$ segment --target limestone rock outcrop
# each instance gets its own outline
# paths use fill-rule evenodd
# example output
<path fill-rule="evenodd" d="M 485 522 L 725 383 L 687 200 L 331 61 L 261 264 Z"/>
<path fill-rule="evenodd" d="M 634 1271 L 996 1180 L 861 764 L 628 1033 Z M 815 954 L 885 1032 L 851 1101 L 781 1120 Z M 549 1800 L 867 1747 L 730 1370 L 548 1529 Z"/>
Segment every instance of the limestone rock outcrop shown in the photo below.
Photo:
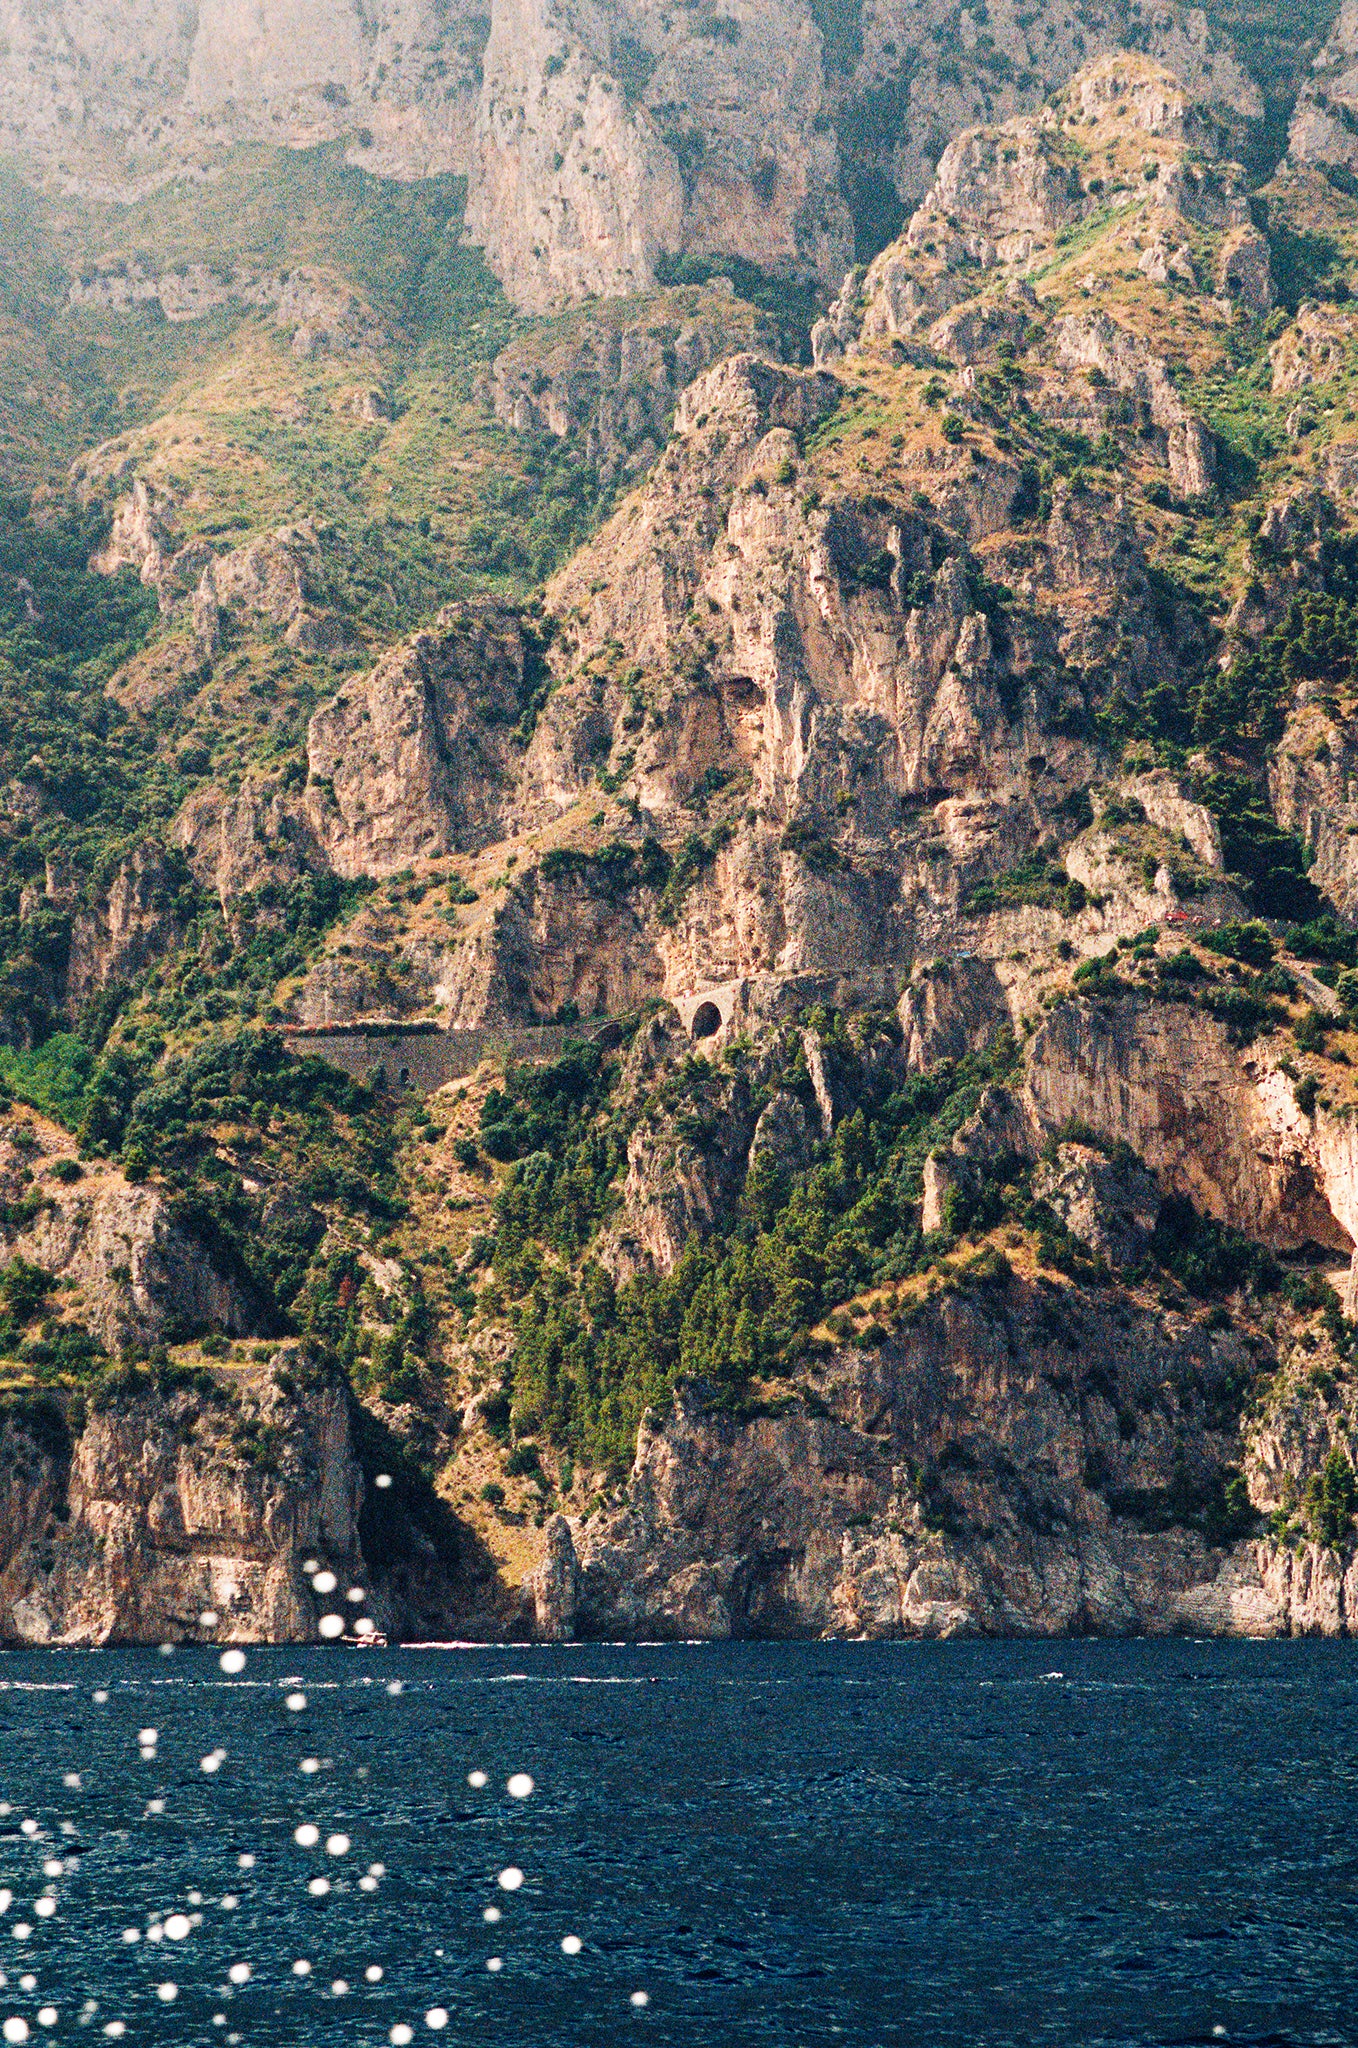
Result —
<path fill-rule="evenodd" d="M 796 0 L 771 0 L 733 15 L 692 17 L 641 4 L 608 17 L 558 0 L 499 0 L 490 24 L 467 224 L 518 305 L 539 311 L 593 293 L 604 296 L 650 288 L 675 259 L 735 256 L 770 270 L 836 276 L 851 250 L 848 213 L 836 189 L 834 133 L 824 115 L 819 35 Z"/>
<path fill-rule="evenodd" d="M 838 1350 L 805 1373 L 802 1397 L 783 1413 L 744 1421 L 722 1414 L 699 1385 L 683 1391 L 671 1417 L 643 1425 L 625 1507 L 574 1527 L 575 1632 L 716 1638 L 768 1634 L 911 1636 L 1096 1633 L 1339 1633 L 1356 1621 L 1351 1584 L 1329 1556 L 1304 1569 L 1287 1553 L 1214 1522 L 1230 1443 L 1208 1417 L 1238 1361 L 1232 1342 L 1152 1311 L 1124 1326 L 1067 1289 L 993 1281 L 925 1308 L 892 1344 L 856 1354 Z M 1189 1471 L 1181 1460 L 1186 1424 L 1201 1463 Z M 1311 1591 L 1315 1577 L 1334 1582 L 1328 1602 Z"/>

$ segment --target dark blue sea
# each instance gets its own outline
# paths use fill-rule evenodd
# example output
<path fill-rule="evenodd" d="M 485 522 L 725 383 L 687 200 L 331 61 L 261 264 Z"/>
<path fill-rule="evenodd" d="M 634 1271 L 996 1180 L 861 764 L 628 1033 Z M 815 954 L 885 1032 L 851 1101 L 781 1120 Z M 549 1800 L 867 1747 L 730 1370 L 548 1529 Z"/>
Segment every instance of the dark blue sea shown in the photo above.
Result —
<path fill-rule="evenodd" d="M 252 1652 L 234 1675 L 206 1651 L 0 1654 L 0 2037 L 297 2048 L 438 2041 L 478 2048 L 587 2048 L 623 2042 L 671 2047 L 1033 2048 L 1033 2044 L 1358 2044 L 1358 1645 L 1145 1643 L 711 1646 Z"/>

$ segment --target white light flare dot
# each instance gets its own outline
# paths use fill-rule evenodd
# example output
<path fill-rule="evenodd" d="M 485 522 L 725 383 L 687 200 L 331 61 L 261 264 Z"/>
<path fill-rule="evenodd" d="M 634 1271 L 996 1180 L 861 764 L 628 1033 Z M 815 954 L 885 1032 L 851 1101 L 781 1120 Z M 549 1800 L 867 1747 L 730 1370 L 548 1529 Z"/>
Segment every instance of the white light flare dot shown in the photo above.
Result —
<path fill-rule="evenodd" d="M 230 1982 L 237 1985 L 243 1985 L 250 1980 L 252 1973 L 252 1966 L 247 1962 L 239 1961 L 228 1967 L 227 1975 Z"/>
<path fill-rule="evenodd" d="M 219 1668 L 228 1675 L 236 1675 L 244 1671 L 247 1662 L 245 1653 L 239 1649 L 228 1649 L 222 1653 L 219 1659 Z"/>
<path fill-rule="evenodd" d="M 525 1799 L 532 1795 L 535 1789 L 535 1781 L 527 1772 L 519 1772 L 510 1776 L 505 1787 L 509 1795 L 516 1799 Z"/>
<path fill-rule="evenodd" d="M 164 1930 L 167 1937 L 175 1942 L 186 1939 L 192 1930 L 192 1924 L 188 1916 L 181 1913 L 169 1915 L 164 1924 Z"/>
<path fill-rule="evenodd" d="M 381 1490 L 390 1489 L 393 1483 L 391 1475 L 384 1473 L 378 1473 L 374 1479 L 374 1485 Z"/>
<path fill-rule="evenodd" d="M 299 1847 L 308 1848 L 316 1846 L 320 1839 L 320 1832 L 318 1827 L 310 1823 L 304 1823 L 296 1828 L 294 1832 L 294 1840 Z"/>
<path fill-rule="evenodd" d="M 56 2007 L 48 2005 L 40 2008 L 36 2015 L 39 2025 L 45 2028 L 55 2027 L 58 2023 L 59 2013 Z"/>
<path fill-rule="evenodd" d="M 484 1788 L 488 1782 L 487 1772 L 474 1770 L 467 1775 L 467 1783 L 471 1788 L 479 1790 Z"/>
<path fill-rule="evenodd" d="M 569 1956 L 576 1956 L 581 1953 L 583 1946 L 581 1938 L 576 1935 L 570 1934 L 563 1938 L 560 1945 L 563 1953 Z"/>
<path fill-rule="evenodd" d="M 37 1899 L 34 1904 L 34 1911 L 37 1917 L 44 1919 L 53 1917 L 57 1913 L 58 1904 L 57 1899 L 49 1894 Z"/>
<path fill-rule="evenodd" d="M 327 1837 L 325 1844 L 326 1853 L 335 1857 L 341 1857 L 348 1854 L 351 1847 L 351 1841 L 349 1836 L 343 1833 L 334 1833 Z"/>
<path fill-rule="evenodd" d="M 374 1983 L 380 1982 L 385 1974 L 382 1966 L 370 1965 L 366 1967 L 364 1974 L 367 1982 Z"/>
<path fill-rule="evenodd" d="M 499 1872 L 497 1881 L 500 1887 L 507 1892 L 515 1892 L 521 1888 L 525 1880 L 523 1870 L 516 1866 L 509 1866 Z"/>
<path fill-rule="evenodd" d="M 216 1611 L 211 1609 L 202 1610 L 198 1618 L 199 1626 L 205 1630 L 211 1630 L 217 1628 L 219 1621 L 219 1617 Z"/>
<path fill-rule="evenodd" d="M 413 2030 L 408 2024 L 398 2023 L 389 2030 L 388 2040 L 396 2048 L 407 2048 L 407 2044 L 411 2043 L 414 2037 Z"/>
<path fill-rule="evenodd" d="M 14 2016 L 6 2019 L 3 2024 L 3 2038 L 6 2043 L 23 2043 L 29 2039 L 30 2030 L 26 2021 L 20 2017 Z"/>
<path fill-rule="evenodd" d="M 335 1640 L 343 1634 L 344 1626 L 343 1616 L 336 1614 L 324 1614 L 317 1623 L 319 1635 L 326 1640 Z"/>
<path fill-rule="evenodd" d="M 425 2026 L 434 2031 L 440 2031 L 446 2028 L 449 2022 L 449 2014 L 447 2010 L 441 2007 L 434 2007 L 425 2013 Z"/>
<path fill-rule="evenodd" d="M 308 1892 L 315 1897 L 322 1897 L 328 1895 L 331 1890 L 331 1882 L 328 1878 L 316 1877 L 308 1882 Z"/>
<path fill-rule="evenodd" d="M 165 2003 L 172 2003 L 178 1998 L 178 1985 L 171 1981 L 166 1981 L 157 1985 L 156 1989 L 158 1998 Z"/>
<path fill-rule="evenodd" d="M 637 1990 L 630 1995 L 629 2003 L 633 2008 L 640 2009 L 647 2007 L 650 2001 L 648 1992 Z"/>
<path fill-rule="evenodd" d="M 503 1917 L 501 1909 L 494 1905 L 484 1908 L 482 1916 L 484 1922 L 491 1925 L 499 1924 Z"/>
<path fill-rule="evenodd" d="M 314 1575 L 312 1583 L 314 1591 L 320 1595 L 330 1595 L 337 1589 L 338 1583 L 336 1575 L 327 1569 Z"/>
<path fill-rule="evenodd" d="M 317 1774 L 321 1768 L 320 1759 L 313 1757 L 309 1757 L 302 1760 L 299 1765 L 299 1770 L 305 1775 L 309 1776 Z"/>
<path fill-rule="evenodd" d="M 310 1961 L 304 1958 L 298 1958 L 292 1965 L 292 1973 L 299 1978 L 305 1978 L 311 1975 L 313 1966 Z"/>
<path fill-rule="evenodd" d="M 499 1956 L 492 1956 L 486 1960 L 485 1969 L 491 1973 L 499 1973 L 503 1968 L 503 1958 Z"/>
<path fill-rule="evenodd" d="M 295 1691 L 287 1695 L 284 1702 L 288 1711 L 295 1713 L 304 1711 L 308 1703 L 306 1693 Z"/>

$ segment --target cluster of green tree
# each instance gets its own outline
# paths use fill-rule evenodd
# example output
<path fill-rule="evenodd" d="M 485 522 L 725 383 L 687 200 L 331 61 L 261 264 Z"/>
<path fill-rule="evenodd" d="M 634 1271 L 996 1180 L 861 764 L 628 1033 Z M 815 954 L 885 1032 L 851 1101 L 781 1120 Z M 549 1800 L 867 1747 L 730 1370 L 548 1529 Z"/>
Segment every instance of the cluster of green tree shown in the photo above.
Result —
<path fill-rule="evenodd" d="M 325 1228 L 324 1210 L 339 1204 L 351 1215 L 387 1220 L 398 1213 L 393 1132 L 372 1093 L 320 1060 L 294 1058 L 273 1034 L 242 1032 L 231 1038 L 213 1038 L 157 1067 L 150 1048 L 113 1046 L 97 1057 L 77 1041 L 67 1040 L 71 1066 L 52 1083 L 53 1108 L 59 1100 L 87 1156 L 114 1156 L 132 1179 L 157 1170 L 171 1194 L 173 1218 L 241 1283 L 262 1325 L 285 1331 Z M 273 1201 L 246 1186 L 246 1160 L 251 1185 L 285 1189 L 285 1199 Z M 75 1075 L 81 1076 L 78 1121 L 71 1092 Z M 231 1139 L 231 1158 L 217 1156 L 223 1137 Z"/>
<path fill-rule="evenodd" d="M 562 1263 L 588 1241 L 611 1203 L 611 1182 L 626 1153 L 611 1105 L 601 1101 L 595 1123 L 581 1098 L 573 1111 L 577 1136 L 560 1154 L 525 1158 L 500 1200 L 492 1256 L 496 1276 L 518 1297 L 510 1387 L 516 1428 L 542 1432 L 565 1449 L 616 1468 L 631 1461 L 638 1419 L 683 1377 L 699 1375 L 734 1398 L 754 1374 L 786 1368 L 805 1348 L 809 1332 L 828 1308 L 879 1280 L 902 1277 L 937 1255 L 920 1233 L 918 1207 L 925 1158 L 976 1109 L 984 1085 L 1013 1064 L 1013 1043 L 898 1082 L 853 1039 L 840 1016 L 822 1016 L 822 1042 L 849 1110 L 807 1174 L 789 1175 L 767 1153 L 758 1156 L 721 1233 L 691 1242 L 671 1274 L 642 1276 L 619 1287 L 592 1261 L 575 1275 Z M 799 1039 L 788 1042 L 780 1084 L 816 1106 Z M 705 1061 L 693 1061 L 692 1084 L 718 1095 L 717 1078 Z"/>
<path fill-rule="evenodd" d="M 1061 909 L 1070 916 L 1084 909 L 1088 900 L 1087 892 L 1081 883 L 1070 878 L 1048 845 L 1043 845 L 1012 868 L 999 875 L 973 885 L 964 893 L 962 910 L 979 915 L 1002 907 L 1029 905 Z"/>

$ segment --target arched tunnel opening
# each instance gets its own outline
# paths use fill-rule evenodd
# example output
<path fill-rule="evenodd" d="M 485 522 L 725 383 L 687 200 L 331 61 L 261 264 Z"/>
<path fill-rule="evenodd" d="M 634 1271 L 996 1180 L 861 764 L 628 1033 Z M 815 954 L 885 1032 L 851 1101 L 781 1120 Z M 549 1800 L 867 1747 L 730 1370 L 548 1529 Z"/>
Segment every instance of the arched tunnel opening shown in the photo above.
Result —
<path fill-rule="evenodd" d="M 717 1005 L 708 1000 L 699 1005 L 694 1014 L 691 1026 L 691 1037 L 695 1040 L 701 1039 L 714 1035 L 720 1029 L 722 1021 L 721 1013 Z"/>

